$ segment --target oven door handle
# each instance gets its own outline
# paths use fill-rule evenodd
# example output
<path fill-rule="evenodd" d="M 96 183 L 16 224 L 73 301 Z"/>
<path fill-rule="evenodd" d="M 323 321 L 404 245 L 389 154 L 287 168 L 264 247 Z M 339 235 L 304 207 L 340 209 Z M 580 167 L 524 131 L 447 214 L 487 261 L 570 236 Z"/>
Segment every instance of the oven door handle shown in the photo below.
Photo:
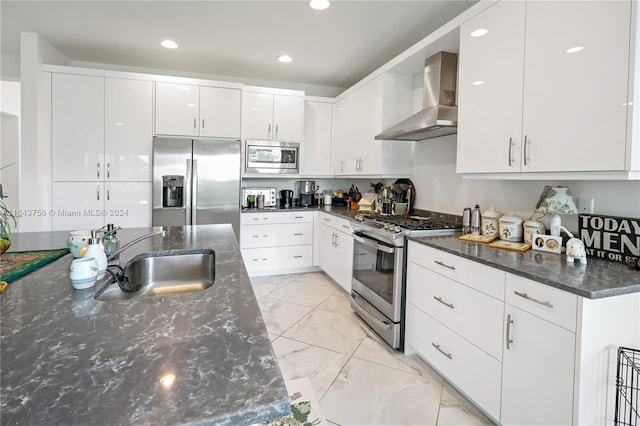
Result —
<path fill-rule="evenodd" d="M 358 242 L 367 246 L 383 252 L 391 254 L 395 253 L 395 248 L 389 247 L 378 243 L 373 240 L 366 238 L 362 237 L 356 233 L 353 236 L 354 240 L 358 241 Z"/>
<path fill-rule="evenodd" d="M 368 302 L 360 296 L 352 291 L 351 296 L 359 307 L 358 312 L 364 314 L 369 320 L 379 324 L 380 327 L 387 331 L 391 330 L 394 324 L 388 320 L 379 318 L 380 314 L 375 314 L 371 313 L 367 305 L 371 306 L 369 302 Z M 375 307 L 370 308 L 375 310 Z"/>

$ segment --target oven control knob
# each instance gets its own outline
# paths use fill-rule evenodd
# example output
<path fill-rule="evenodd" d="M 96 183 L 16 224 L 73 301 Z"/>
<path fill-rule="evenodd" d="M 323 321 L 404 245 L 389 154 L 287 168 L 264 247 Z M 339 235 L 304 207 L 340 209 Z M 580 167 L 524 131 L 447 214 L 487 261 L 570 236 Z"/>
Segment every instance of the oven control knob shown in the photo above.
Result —
<path fill-rule="evenodd" d="M 399 232 L 401 231 L 401 227 L 397 225 L 396 225 L 394 230 L 396 231 L 394 232 Z"/>
<path fill-rule="evenodd" d="M 384 228 L 385 230 L 389 230 L 389 225 L 388 223 L 384 223 Z"/>

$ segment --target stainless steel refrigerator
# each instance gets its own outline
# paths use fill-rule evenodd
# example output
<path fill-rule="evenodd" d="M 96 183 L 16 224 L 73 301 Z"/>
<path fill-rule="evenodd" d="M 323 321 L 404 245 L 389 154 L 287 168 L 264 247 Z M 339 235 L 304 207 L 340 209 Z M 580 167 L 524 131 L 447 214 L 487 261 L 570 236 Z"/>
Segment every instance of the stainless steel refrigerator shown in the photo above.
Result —
<path fill-rule="evenodd" d="M 154 137 L 153 144 L 153 208 L 152 225 L 157 226 L 231 223 L 237 238 L 239 236 L 240 202 L 241 140 L 201 139 L 170 137 Z"/>

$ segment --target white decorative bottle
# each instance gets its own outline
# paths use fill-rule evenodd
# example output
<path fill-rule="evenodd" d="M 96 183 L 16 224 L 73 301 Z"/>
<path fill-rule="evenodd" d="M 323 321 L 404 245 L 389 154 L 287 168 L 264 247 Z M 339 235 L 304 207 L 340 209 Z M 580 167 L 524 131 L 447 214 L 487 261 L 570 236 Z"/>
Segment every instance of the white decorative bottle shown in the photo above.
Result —
<path fill-rule="evenodd" d="M 100 240 L 97 236 L 97 232 L 93 229 L 91 232 L 91 237 L 89 240 L 89 244 L 87 249 L 82 258 L 94 258 L 98 265 L 98 274 L 97 279 L 99 280 L 103 278 L 105 274 L 107 265 L 107 257 L 104 250 Z"/>

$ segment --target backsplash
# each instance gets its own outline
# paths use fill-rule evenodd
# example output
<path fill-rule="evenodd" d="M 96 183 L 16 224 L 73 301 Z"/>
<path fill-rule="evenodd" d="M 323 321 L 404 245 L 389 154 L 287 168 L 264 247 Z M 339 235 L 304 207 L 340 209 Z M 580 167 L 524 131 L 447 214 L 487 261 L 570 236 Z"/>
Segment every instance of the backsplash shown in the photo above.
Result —
<path fill-rule="evenodd" d="M 545 185 L 563 185 L 569 187 L 569 194 L 575 197 L 586 197 L 595 199 L 594 213 L 599 214 L 640 218 L 640 181 L 551 181 L 543 180 L 529 181 L 466 179 L 456 173 L 456 136 L 452 135 L 430 140 L 428 143 L 416 143 L 411 178 L 417 188 L 416 208 L 450 213 L 461 216 L 464 207 L 473 207 L 477 202 L 483 211 L 492 206 L 505 213 L 512 212 L 526 220 L 534 214 L 534 208 L 542 190 Z M 573 231 L 578 231 L 578 215 L 562 216 L 562 225 Z M 548 227 L 548 216 L 540 219 Z"/>

